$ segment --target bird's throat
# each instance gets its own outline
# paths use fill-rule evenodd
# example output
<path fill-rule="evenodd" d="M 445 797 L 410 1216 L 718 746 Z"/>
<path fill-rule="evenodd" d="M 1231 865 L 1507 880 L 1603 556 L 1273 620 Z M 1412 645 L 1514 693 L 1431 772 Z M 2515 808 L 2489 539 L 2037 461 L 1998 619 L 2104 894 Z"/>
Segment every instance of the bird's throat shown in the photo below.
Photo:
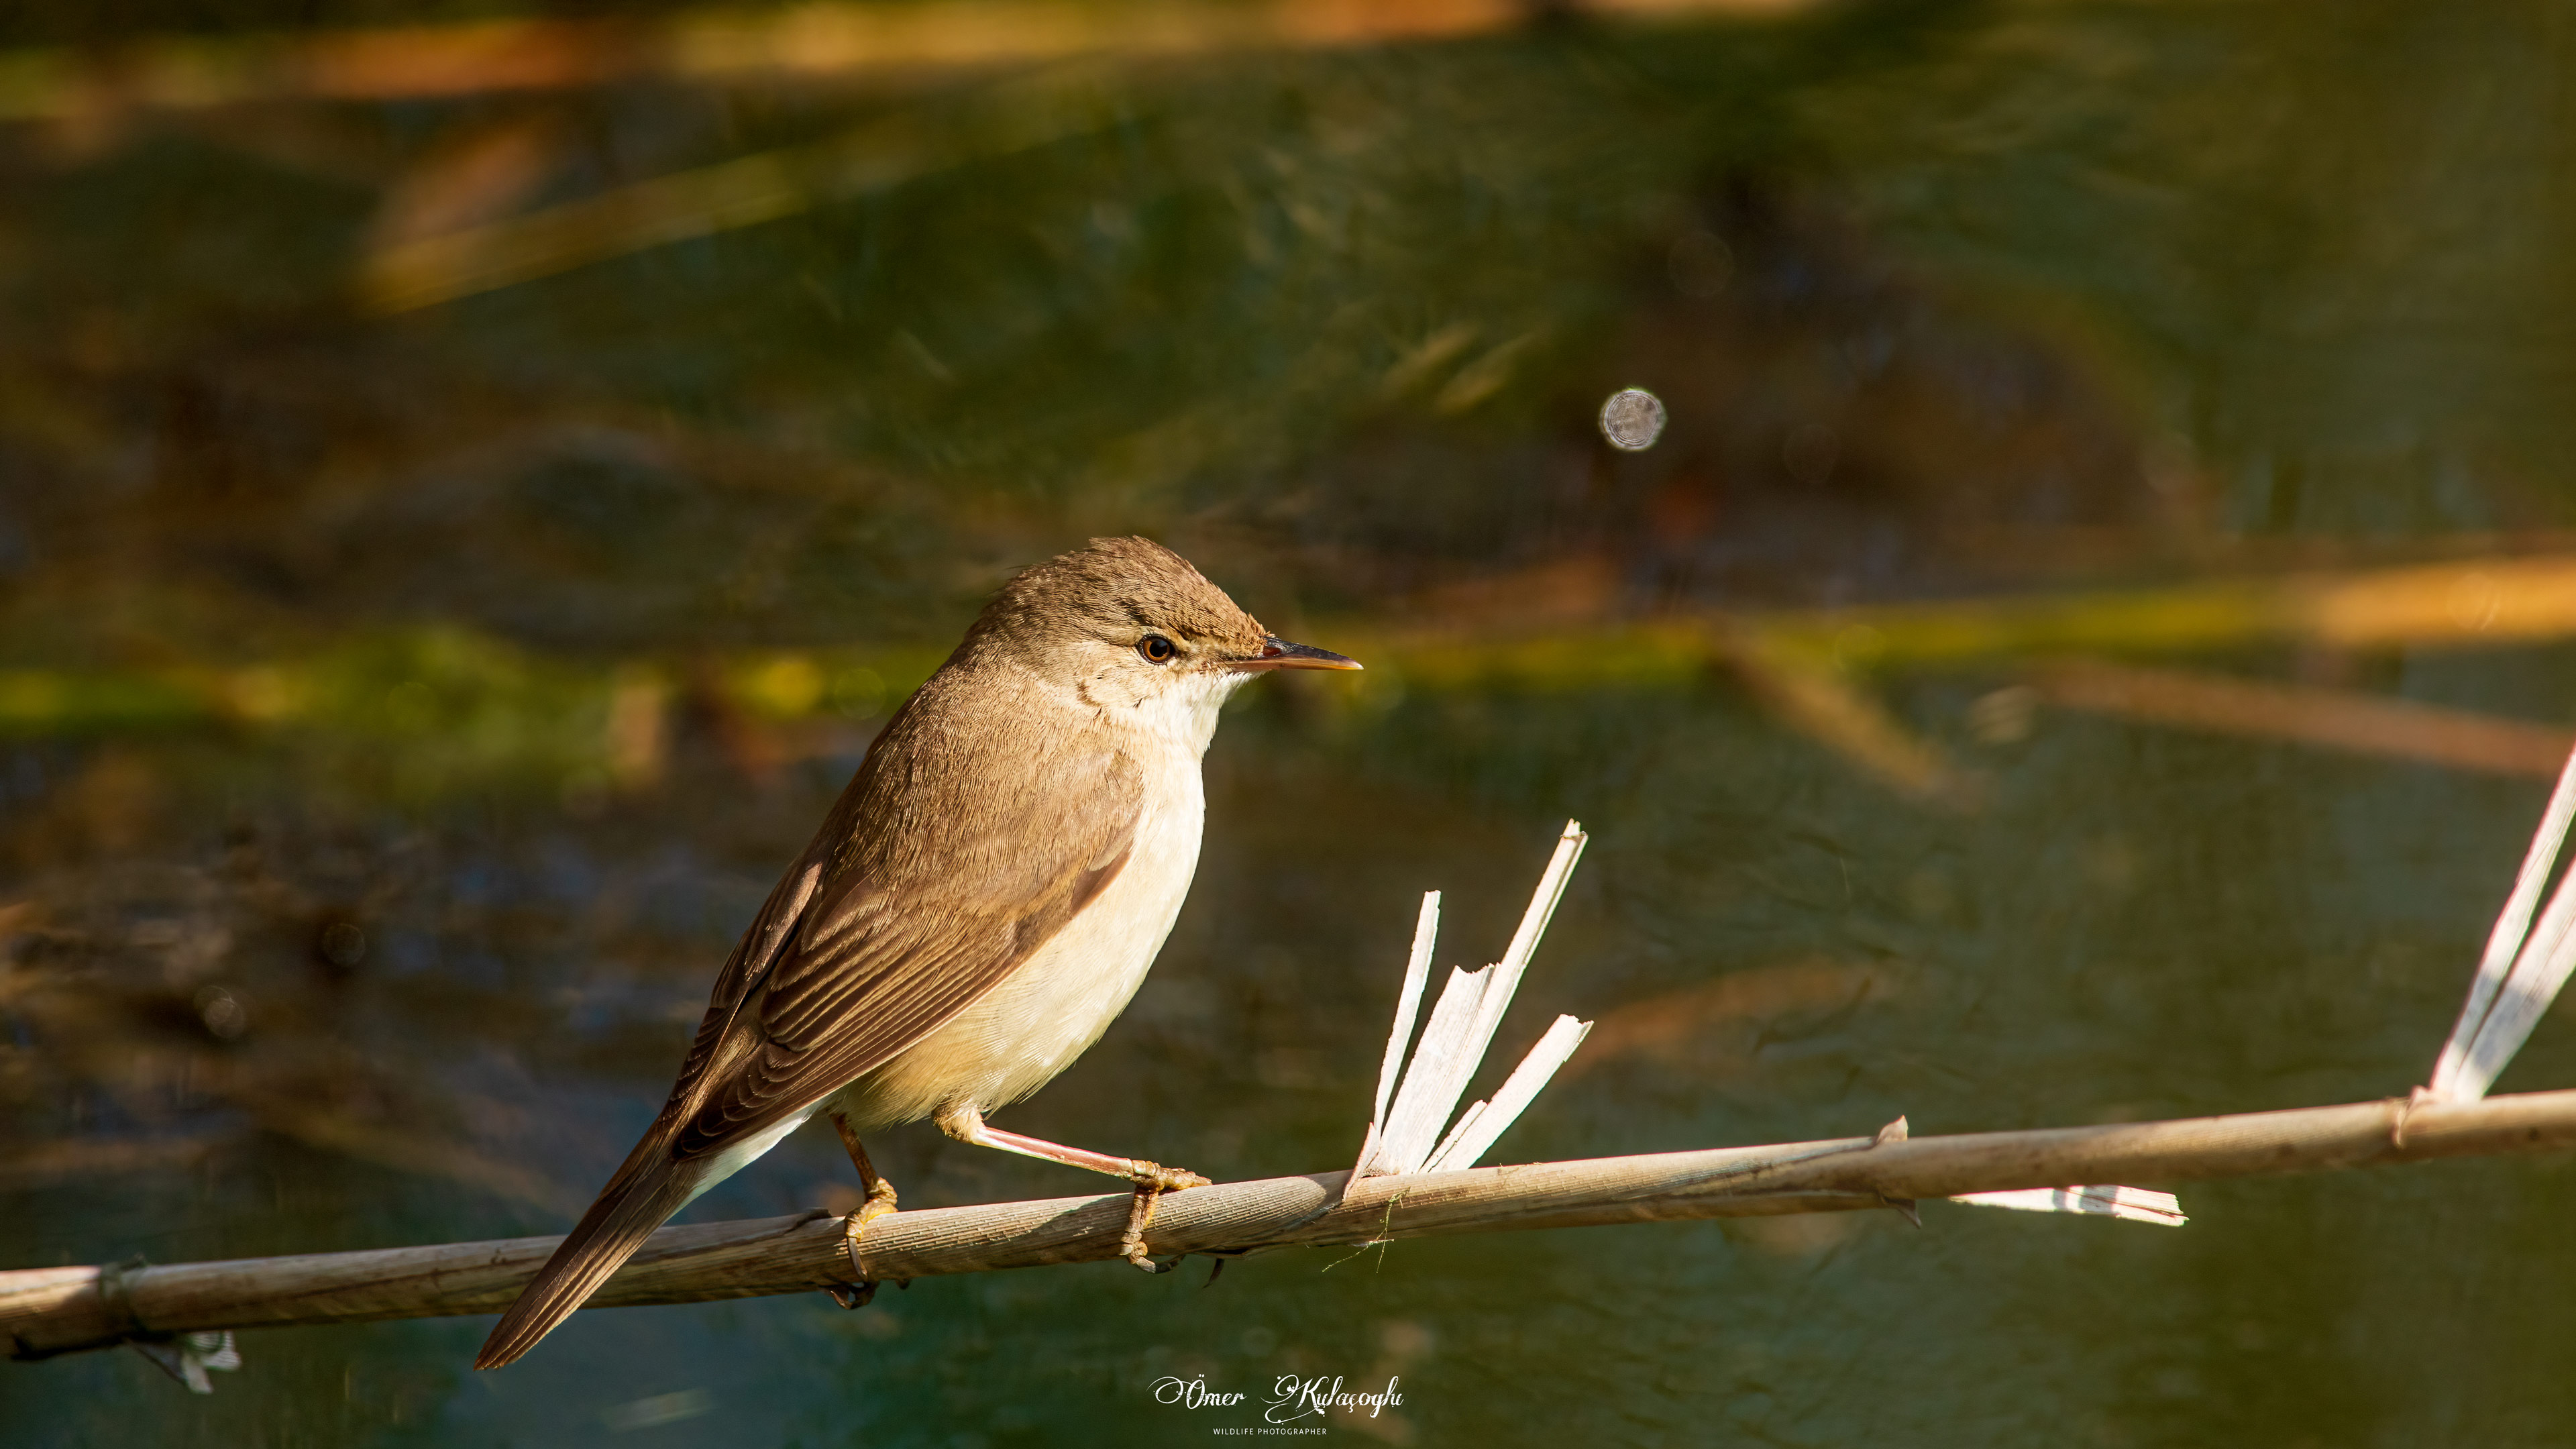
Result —
<path fill-rule="evenodd" d="M 1169 687 L 1133 705 L 1134 724 L 1139 728 L 1183 750 L 1194 760 L 1204 755 L 1212 741 L 1224 703 L 1253 676 L 1243 673 L 1227 671 L 1188 674 L 1175 678 Z"/>

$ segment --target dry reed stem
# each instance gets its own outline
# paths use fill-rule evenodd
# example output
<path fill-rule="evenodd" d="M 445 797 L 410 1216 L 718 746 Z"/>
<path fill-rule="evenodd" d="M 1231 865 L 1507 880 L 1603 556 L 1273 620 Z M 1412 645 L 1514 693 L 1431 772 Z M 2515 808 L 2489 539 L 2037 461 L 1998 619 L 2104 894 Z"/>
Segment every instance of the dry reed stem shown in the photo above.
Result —
<path fill-rule="evenodd" d="M 1345 1172 L 1222 1184 L 1168 1196 L 1147 1239 L 1156 1254 L 1358 1244 L 1428 1235 L 1872 1208 L 1896 1200 L 2091 1182 L 2202 1180 L 2576 1147 L 2576 1090 L 2457 1103 L 2388 1101 L 2173 1121 L 1874 1141 L 1869 1138 L 1509 1166 L 1366 1180 L 1344 1193 Z M 174 1333 L 499 1312 L 560 1240 L 531 1238 L 374 1251 L 107 1270 L 91 1265 L 0 1273 L 0 1327 L 15 1358 L 37 1358 Z M 892 1280 L 1116 1258 L 1130 1199 L 1124 1194 L 897 1212 L 869 1225 L 865 1250 L 869 1276 Z M 818 1210 L 803 1216 L 665 1228 L 591 1300 L 597 1308 L 814 1291 L 850 1279 L 840 1221 Z"/>

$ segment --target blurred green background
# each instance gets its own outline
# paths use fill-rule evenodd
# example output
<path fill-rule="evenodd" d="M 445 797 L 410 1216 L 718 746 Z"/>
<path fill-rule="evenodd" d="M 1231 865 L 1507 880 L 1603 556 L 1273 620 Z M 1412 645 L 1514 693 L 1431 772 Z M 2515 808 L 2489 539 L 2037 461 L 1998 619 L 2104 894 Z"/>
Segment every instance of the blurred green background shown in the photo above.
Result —
<path fill-rule="evenodd" d="M 306 1252 L 560 1231 L 658 1106 L 715 967 L 883 722 L 1010 570 L 1107 531 L 1169 541 L 1281 633 L 1365 657 L 1369 674 L 1247 690 L 1210 754 L 1207 854 L 1156 974 L 1101 1047 L 1004 1125 L 1235 1178 L 1341 1167 L 1355 1153 L 1419 892 L 1448 892 L 1444 964 L 1498 953 L 1563 818 L 1595 840 L 1496 1051 L 1507 1062 L 1559 1010 L 1603 1026 L 1493 1157 L 1517 1161 L 1861 1134 L 1904 1112 L 1919 1135 L 2369 1100 L 2424 1080 L 2576 716 L 2576 613 L 2536 584 L 2573 559 L 2576 34 L 2558 6 L 2043 3 L 1317 8 L 890 5 L 795 11 L 25 0 L 0 11 L 0 1234 L 8 1267 Z M 2566 1439 L 2567 1163 L 2550 1157 L 2191 1187 L 2184 1231 L 1965 1209 L 1463 1238 L 1241 1261 L 1212 1289 L 1111 1264 L 921 1283 L 846 1315 L 820 1297 L 582 1314 L 517 1368 L 469 1373 L 485 1319 L 254 1333 L 205 1399 L 125 1351 L 0 1369 L 0 1439 L 16 1445 L 1175 1444 L 1258 1416 L 1156 1405 L 1157 1377 L 1401 1376 L 1402 1410 L 1332 1430 L 1398 1444 L 2555 1444 Z M 2058 639 L 1909 657 L 1905 621 L 1995 597 L 2075 618 L 2088 657 L 2154 654 L 2150 696 L 2251 681 L 2279 705 L 2172 725 L 2069 701 Z M 1064 1170 L 956 1147 L 921 1127 L 877 1149 L 908 1207 L 1091 1191 Z M 2287 615 L 2174 643 L 2158 624 L 2209 587 L 2403 598 L 2369 639 Z M 849 1205 L 849 1168 L 815 1128 L 698 1203 L 696 1220 Z M 2372 756 L 2319 747 L 2317 726 L 2400 699 L 2448 711 Z M 1652 451 L 1615 453 L 1592 417 L 1624 385 L 1659 392 L 1672 422 Z M 2547 1022 L 2502 1089 L 2576 1081 L 2576 1042 Z M 2528 744 L 2480 763 L 2441 743 L 2467 724 Z"/>

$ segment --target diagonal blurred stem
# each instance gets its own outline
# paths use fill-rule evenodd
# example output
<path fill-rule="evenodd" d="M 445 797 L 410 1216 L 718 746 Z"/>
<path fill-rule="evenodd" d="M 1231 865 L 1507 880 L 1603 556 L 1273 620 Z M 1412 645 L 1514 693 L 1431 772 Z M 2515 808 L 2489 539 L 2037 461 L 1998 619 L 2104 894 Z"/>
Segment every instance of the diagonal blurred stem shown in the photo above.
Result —
<path fill-rule="evenodd" d="M 2205 732 L 2284 740 L 2345 752 L 2427 762 L 2459 769 L 2518 776 L 2556 777 L 2576 740 L 2576 731 L 2366 693 L 2173 669 L 2147 668 L 2092 659 L 2064 659 L 2036 666 L 2027 677 L 2040 698 L 2052 705 Z"/>
<path fill-rule="evenodd" d="M 807 146 L 768 151 L 657 178 L 497 222 L 396 244 L 368 256 L 362 264 L 357 288 L 367 309 L 383 315 L 414 310 L 530 281 L 652 248 L 744 228 L 974 162 L 1020 152 L 1109 124 L 1117 113 L 1115 96 L 1096 67 L 1076 65 L 990 85 L 948 115 L 935 118 L 913 109 Z"/>

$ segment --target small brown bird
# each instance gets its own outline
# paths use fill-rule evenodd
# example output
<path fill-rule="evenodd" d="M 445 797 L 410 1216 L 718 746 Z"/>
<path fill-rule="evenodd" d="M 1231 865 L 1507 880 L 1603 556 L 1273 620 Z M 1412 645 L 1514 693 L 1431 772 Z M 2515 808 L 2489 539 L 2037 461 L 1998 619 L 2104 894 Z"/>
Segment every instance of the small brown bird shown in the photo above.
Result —
<path fill-rule="evenodd" d="M 1120 1176 L 1136 1187 L 1125 1255 L 1148 1269 L 1140 1234 L 1158 1193 L 1206 1184 L 1194 1173 L 994 1130 L 983 1114 L 1031 1095 L 1098 1039 L 1137 990 L 1179 912 L 1198 858 L 1204 809 L 1200 767 L 1224 701 L 1254 674 L 1280 668 L 1359 669 L 1345 656 L 1278 640 L 1177 554 L 1143 538 L 1101 539 L 1021 573 L 1000 590 L 951 656 L 887 724 L 818 833 L 775 888 L 726 963 L 666 1106 L 588 1211 L 494 1328 L 476 1360 L 478 1369 L 510 1364 L 577 1308 L 679 1208 L 771 1148 L 820 1109 L 834 1122 L 868 1193 L 848 1222 L 853 1262 L 864 1225 L 894 1207 L 895 1193 L 868 1163 L 859 1134 L 927 1118 L 958 1140 Z"/>

